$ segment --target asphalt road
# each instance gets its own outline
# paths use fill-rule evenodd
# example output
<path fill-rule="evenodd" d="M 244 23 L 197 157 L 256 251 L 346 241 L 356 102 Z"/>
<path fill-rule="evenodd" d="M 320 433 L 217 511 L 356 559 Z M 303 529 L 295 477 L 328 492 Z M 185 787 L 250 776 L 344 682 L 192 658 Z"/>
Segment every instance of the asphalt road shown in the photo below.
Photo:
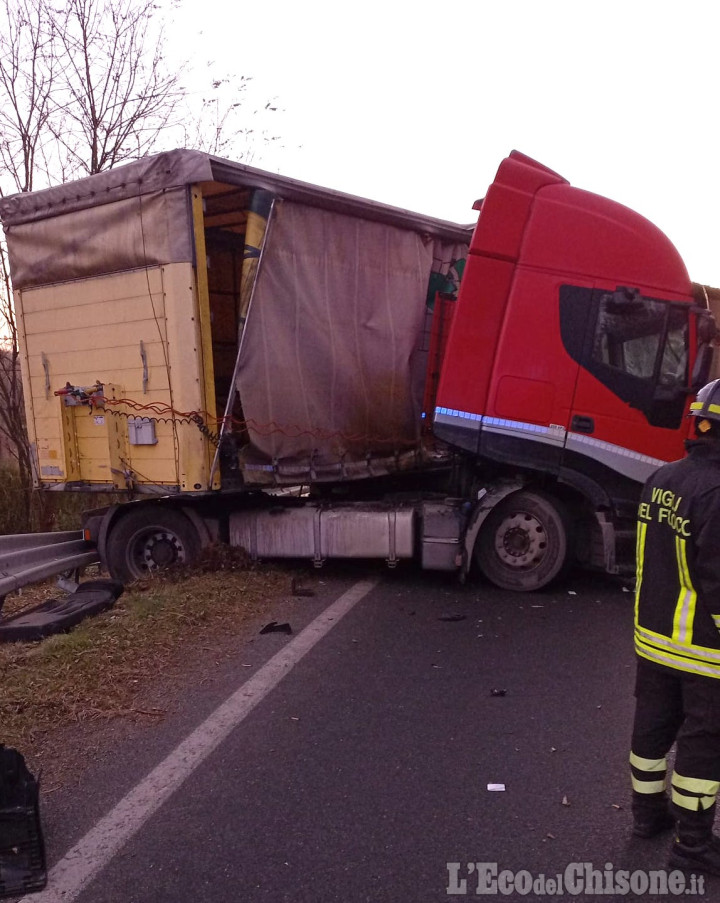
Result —
<path fill-rule="evenodd" d="M 622 883 L 609 893 L 616 871 L 664 869 L 669 837 L 643 841 L 631 838 L 627 757 L 633 704 L 632 595 L 617 582 L 585 576 L 573 577 L 553 590 L 531 595 L 502 592 L 485 585 L 459 586 L 451 577 L 408 571 L 336 570 L 326 573 L 318 595 L 277 614 L 299 630 L 360 578 L 379 577 L 379 583 L 324 635 L 139 829 L 76 898 L 82 903 L 223 903 L 273 901 L 412 903 L 477 897 L 478 872 L 491 889 L 493 869 L 520 872 L 497 890 L 506 899 L 669 899 L 671 895 L 643 893 L 642 874 L 623 896 Z M 244 644 L 207 691 L 199 687 L 161 728 L 119 740 L 111 758 L 99 763 L 80 791 L 46 800 L 46 833 L 53 863 L 234 690 L 295 638 L 271 633 Z M 578 881 L 572 895 L 535 881 L 560 873 Z M 712 899 L 720 890 L 720 879 L 705 882 L 705 898 Z"/>

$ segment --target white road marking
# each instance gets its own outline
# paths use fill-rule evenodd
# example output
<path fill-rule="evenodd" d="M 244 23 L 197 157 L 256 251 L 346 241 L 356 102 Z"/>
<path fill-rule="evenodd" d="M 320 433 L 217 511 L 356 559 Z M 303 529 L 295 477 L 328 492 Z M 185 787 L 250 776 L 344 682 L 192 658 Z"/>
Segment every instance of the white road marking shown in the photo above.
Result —
<path fill-rule="evenodd" d="M 22 898 L 21 903 L 70 903 L 142 826 L 181 785 L 203 761 L 320 640 L 363 598 L 377 585 L 376 581 L 360 581 L 341 596 L 244 683 L 82 838 L 49 872 L 47 889 Z"/>

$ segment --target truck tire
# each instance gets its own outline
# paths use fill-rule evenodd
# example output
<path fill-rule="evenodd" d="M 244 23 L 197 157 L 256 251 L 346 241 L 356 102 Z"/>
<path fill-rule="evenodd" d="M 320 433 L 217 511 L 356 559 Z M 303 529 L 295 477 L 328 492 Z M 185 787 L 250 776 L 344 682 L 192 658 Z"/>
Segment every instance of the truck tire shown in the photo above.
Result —
<path fill-rule="evenodd" d="M 192 566 L 197 560 L 202 545 L 197 530 L 190 520 L 180 511 L 155 505 L 149 505 L 121 514 L 117 522 L 111 526 L 106 545 L 106 566 L 114 579 L 127 583 L 145 576 L 150 573 L 177 565 Z"/>
<path fill-rule="evenodd" d="M 491 512 L 482 528 L 475 544 L 474 553 L 475 561 L 484 575 L 499 588 L 520 591 L 531 591 L 540 589 L 559 576 L 565 568 L 568 560 L 568 515 L 562 503 L 542 493 L 533 491 L 519 491 L 508 496 Z"/>

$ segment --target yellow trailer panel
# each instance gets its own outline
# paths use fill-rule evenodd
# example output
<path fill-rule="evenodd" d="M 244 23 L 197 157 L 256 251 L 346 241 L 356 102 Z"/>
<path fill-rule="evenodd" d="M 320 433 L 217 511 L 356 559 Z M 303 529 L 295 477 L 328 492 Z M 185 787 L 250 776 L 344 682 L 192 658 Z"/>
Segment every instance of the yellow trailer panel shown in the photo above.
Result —
<path fill-rule="evenodd" d="M 212 380 L 212 361 L 203 351 L 195 273 L 191 263 L 179 263 L 78 280 L 70 284 L 34 287 L 16 292 L 24 366 L 25 390 L 29 401 L 31 440 L 36 448 L 39 485 L 76 483 L 99 487 L 131 488 L 153 486 L 196 492 L 209 488 L 210 465 L 214 448 L 206 433 L 198 428 L 197 417 L 205 425 L 208 419 L 208 372 Z M 58 395 L 68 385 L 86 389 L 91 403 L 72 395 Z M 142 420 L 153 425 L 144 430 L 135 424 Z M 91 390 L 97 383 L 103 387 L 94 398 Z"/>

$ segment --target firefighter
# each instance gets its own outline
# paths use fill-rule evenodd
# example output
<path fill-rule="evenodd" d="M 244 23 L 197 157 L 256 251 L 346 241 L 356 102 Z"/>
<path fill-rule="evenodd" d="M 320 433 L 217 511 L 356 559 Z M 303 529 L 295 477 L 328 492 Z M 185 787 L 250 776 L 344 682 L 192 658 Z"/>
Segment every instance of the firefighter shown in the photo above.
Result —
<path fill-rule="evenodd" d="M 645 483 L 638 512 L 635 617 L 635 649 L 637 654 L 636 703 L 630 760 L 632 774 L 634 835 L 648 838 L 674 826 L 676 830 L 668 864 L 672 867 L 720 875 L 720 838 L 712 833 L 720 780 L 720 378 L 702 388 L 690 408 L 696 439 L 686 441 L 687 457 L 659 468 Z M 677 748 L 667 799 L 667 756 L 674 742 Z"/>

